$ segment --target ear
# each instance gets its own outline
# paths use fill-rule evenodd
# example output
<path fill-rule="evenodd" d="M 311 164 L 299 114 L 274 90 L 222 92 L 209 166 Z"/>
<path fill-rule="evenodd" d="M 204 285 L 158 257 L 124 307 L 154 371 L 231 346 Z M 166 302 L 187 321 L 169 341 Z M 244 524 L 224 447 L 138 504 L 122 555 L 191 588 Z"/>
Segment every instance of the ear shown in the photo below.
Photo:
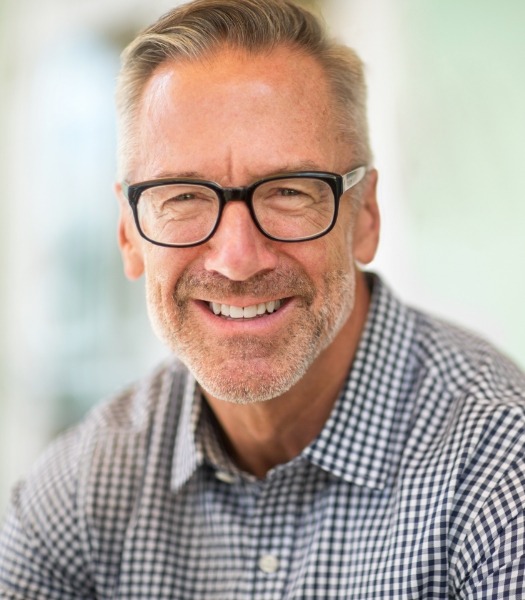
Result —
<path fill-rule="evenodd" d="M 362 264 L 368 264 L 373 260 L 379 243 L 380 221 L 380 217 L 376 194 L 378 175 L 377 171 L 374 169 L 367 174 L 365 182 L 365 187 L 359 208 L 355 220 L 353 240 L 353 255 L 355 260 Z"/>
<path fill-rule="evenodd" d="M 127 199 L 124 194 L 120 183 L 116 183 L 114 189 L 119 205 L 118 238 L 118 242 L 122 257 L 125 275 L 132 280 L 138 279 L 144 273 L 144 261 L 142 251 L 142 245 L 140 236 L 136 228 L 132 212 Z"/>

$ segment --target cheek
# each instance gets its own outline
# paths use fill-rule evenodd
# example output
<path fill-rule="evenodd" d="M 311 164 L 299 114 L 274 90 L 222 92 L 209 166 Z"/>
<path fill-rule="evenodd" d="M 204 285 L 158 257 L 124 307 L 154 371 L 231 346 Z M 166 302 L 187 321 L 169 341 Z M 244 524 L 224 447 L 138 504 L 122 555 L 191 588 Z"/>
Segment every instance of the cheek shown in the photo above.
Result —
<path fill-rule="evenodd" d="M 334 232 L 337 236 L 339 240 L 340 252 L 341 256 L 345 256 L 350 263 L 354 263 L 353 254 L 353 243 L 355 223 L 355 218 L 353 206 L 351 201 L 346 201 L 341 207 L 336 225 L 334 228 Z"/>
<path fill-rule="evenodd" d="M 178 248 L 167 248 L 152 245 L 144 255 L 144 260 L 146 279 L 150 288 L 158 290 L 156 294 L 164 297 L 171 296 L 179 279 L 184 271 L 195 261 L 198 254 L 195 248 L 180 249 Z"/>
<path fill-rule="evenodd" d="M 171 347 L 173 331 L 180 323 L 180 316 L 173 298 L 175 287 L 186 265 L 183 254 L 179 249 L 172 249 L 153 246 L 145 255 L 145 286 L 148 315 L 153 329 L 158 338 Z"/>
<path fill-rule="evenodd" d="M 346 232 L 337 224 L 329 234 L 312 242 L 298 243 L 293 249 L 293 256 L 291 251 L 288 252 L 296 263 L 300 264 L 315 284 L 319 301 L 323 302 L 323 297 L 326 292 L 326 280 L 335 280 L 353 272 L 353 262 L 351 248 L 351 240 L 352 236 L 350 231 Z"/>
<path fill-rule="evenodd" d="M 323 258 L 323 270 L 326 272 L 350 272 L 354 265 L 352 250 L 352 245 L 353 235 L 350 219 L 339 219 L 332 231 L 326 237 L 326 246 L 321 255 Z"/>

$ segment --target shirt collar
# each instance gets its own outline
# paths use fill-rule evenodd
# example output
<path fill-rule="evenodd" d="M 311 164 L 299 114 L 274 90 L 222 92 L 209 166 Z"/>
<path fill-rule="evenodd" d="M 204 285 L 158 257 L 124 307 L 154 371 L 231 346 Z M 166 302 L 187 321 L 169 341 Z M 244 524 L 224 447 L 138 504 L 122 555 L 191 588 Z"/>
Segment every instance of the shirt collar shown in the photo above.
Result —
<path fill-rule="evenodd" d="M 335 476 L 355 484 L 382 490 L 397 465 L 409 413 L 407 383 L 413 376 L 414 365 L 410 359 L 415 323 L 415 314 L 398 301 L 378 276 L 367 274 L 372 293 L 368 318 L 348 378 L 330 416 L 316 440 L 303 451 L 302 457 Z M 211 446 L 204 438 L 210 436 L 210 426 L 199 387 L 190 373 L 178 393 L 181 407 L 174 448 L 172 479 L 171 484 L 174 491 L 182 487 L 199 467 L 203 464 Z"/>
<path fill-rule="evenodd" d="M 381 489 L 387 484 L 389 476 L 394 474 L 402 449 L 404 436 L 409 423 L 410 410 L 408 390 L 415 374 L 415 362 L 411 359 L 415 325 L 415 314 L 395 298 L 385 284 L 375 275 L 367 274 L 372 290 L 371 303 L 366 324 L 348 378 L 327 422 L 314 442 L 303 451 L 303 456 L 322 469 L 349 482 L 375 489 Z"/>
<path fill-rule="evenodd" d="M 171 488 L 174 492 L 181 488 L 204 462 L 204 454 L 202 444 L 199 438 L 196 434 L 201 414 L 202 397 L 196 381 L 191 373 L 187 372 L 187 378 L 182 378 L 184 382 L 180 390 L 174 390 L 174 394 L 180 397 L 172 399 L 180 403 L 180 410 L 174 446 L 174 452 L 172 466 Z"/>
<path fill-rule="evenodd" d="M 205 400 L 195 379 L 189 374 L 182 394 L 181 407 L 174 448 L 171 487 L 174 492 L 180 489 L 190 478 L 196 470 L 206 462 L 216 468 L 228 473 L 232 476 L 246 476 L 249 480 L 253 477 L 242 473 L 230 458 L 221 441 L 217 422 L 211 410 Z"/>

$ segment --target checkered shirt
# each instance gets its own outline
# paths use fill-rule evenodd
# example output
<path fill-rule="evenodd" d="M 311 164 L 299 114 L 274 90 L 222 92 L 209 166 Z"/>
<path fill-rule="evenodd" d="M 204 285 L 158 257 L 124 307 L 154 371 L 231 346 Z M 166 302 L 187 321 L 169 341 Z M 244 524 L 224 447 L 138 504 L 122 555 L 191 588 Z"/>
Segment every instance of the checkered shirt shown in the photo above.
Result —
<path fill-rule="evenodd" d="M 271 470 L 262 481 L 238 470 L 222 448 L 214 419 L 187 370 L 177 362 L 167 364 L 133 388 L 95 409 L 85 421 L 55 442 L 23 483 L 16 486 L 0 538 L 0 599 L 249 599 L 482 599 L 525 598 L 525 471 L 523 462 L 525 438 L 525 376 L 481 340 L 402 305 L 376 277 L 369 318 L 344 388 L 319 436 L 294 459 Z"/>

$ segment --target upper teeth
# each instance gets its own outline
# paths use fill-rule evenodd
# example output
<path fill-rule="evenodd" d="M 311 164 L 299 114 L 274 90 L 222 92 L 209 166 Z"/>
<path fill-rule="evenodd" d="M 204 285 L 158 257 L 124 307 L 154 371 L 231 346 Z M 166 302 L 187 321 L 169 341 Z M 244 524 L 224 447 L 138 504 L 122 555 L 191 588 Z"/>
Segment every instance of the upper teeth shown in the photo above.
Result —
<path fill-rule="evenodd" d="M 210 307 L 216 315 L 220 314 L 227 317 L 239 319 L 244 318 L 253 318 L 268 313 L 272 313 L 280 307 L 283 302 L 280 300 L 276 300 L 263 303 L 256 304 L 244 307 L 240 307 L 236 306 L 210 302 Z"/>

